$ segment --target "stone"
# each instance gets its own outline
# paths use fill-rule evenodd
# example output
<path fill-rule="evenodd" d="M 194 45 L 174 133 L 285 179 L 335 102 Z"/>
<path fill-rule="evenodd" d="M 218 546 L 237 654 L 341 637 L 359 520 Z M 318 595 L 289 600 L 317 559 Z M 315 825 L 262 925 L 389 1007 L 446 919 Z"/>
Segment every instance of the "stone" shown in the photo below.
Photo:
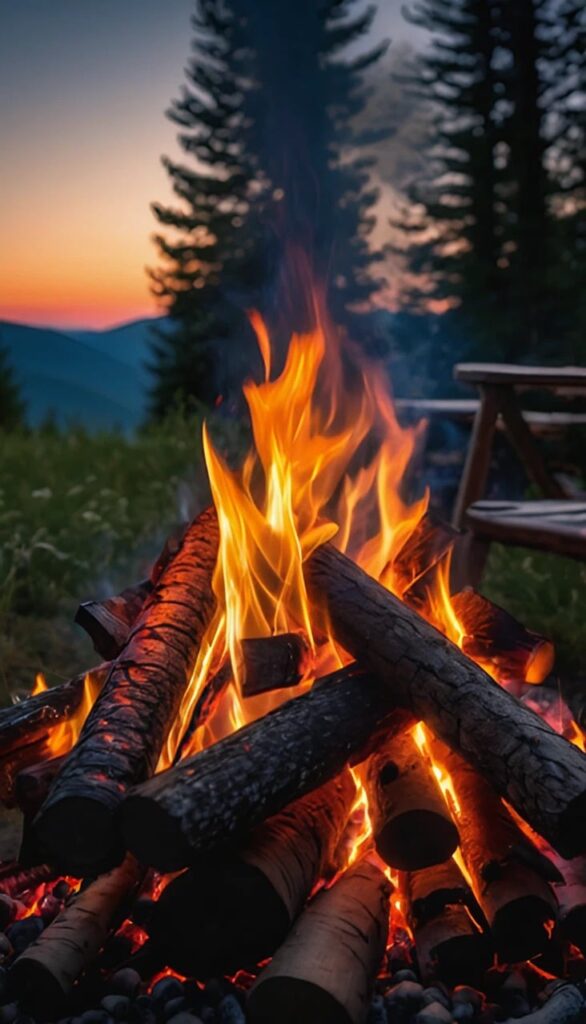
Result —
<path fill-rule="evenodd" d="M 108 988 L 111 993 L 122 996 L 126 996 L 130 999 L 136 996 L 141 987 L 142 981 L 141 977 L 135 969 L 127 967 L 117 970 L 110 978 L 108 984 Z"/>
<path fill-rule="evenodd" d="M 388 1011 L 399 1009 L 403 1013 L 410 1014 L 414 1014 L 420 1009 L 423 1004 L 423 985 L 408 980 L 402 981 L 389 990 L 385 997 L 385 1001 Z"/>
<path fill-rule="evenodd" d="M 246 1024 L 246 1020 L 244 1012 L 237 998 L 232 994 L 227 994 L 220 1002 L 216 1014 L 219 1024 Z"/>
<path fill-rule="evenodd" d="M 170 975 L 160 979 L 154 986 L 151 992 L 151 996 L 155 1004 L 164 1004 L 173 999 L 184 996 L 184 991 L 182 982 L 176 977 Z"/>
<path fill-rule="evenodd" d="M 441 1003 L 436 1001 L 424 1006 L 417 1014 L 415 1018 L 415 1024 L 452 1024 L 453 1019 L 450 1011 Z"/>
<path fill-rule="evenodd" d="M 128 996 L 114 993 L 105 996 L 101 1001 L 101 1007 L 112 1017 L 117 1021 L 125 1019 L 129 1009 L 130 1001 Z"/>
<path fill-rule="evenodd" d="M 423 993 L 423 1005 L 429 1005 L 439 1001 L 446 1009 L 451 1011 L 452 1003 L 450 998 L 446 991 L 438 986 L 430 986 L 425 989 Z"/>
<path fill-rule="evenodd" d="M 42 932 L 44 928 L 44 924 L 42 918 L 36 915 L 35 915 L 16 921 L 7 928 L 6 933 L 16 955 L 22 953 Z"/>

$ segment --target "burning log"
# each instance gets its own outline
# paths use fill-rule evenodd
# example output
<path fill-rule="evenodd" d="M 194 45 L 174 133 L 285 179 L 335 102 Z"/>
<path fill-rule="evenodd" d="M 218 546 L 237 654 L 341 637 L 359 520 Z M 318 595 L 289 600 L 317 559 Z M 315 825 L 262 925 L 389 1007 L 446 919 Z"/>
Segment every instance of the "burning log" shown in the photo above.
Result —
<path fill-rule="evenodd" d="M 580 949 L 582 953 L 586 955 L 586 858 L 582 857 L 567 861 L 559 857 L 553 851 L 547 850 L 547 856 L 553 861 L 564 883 L 555 887 L 559 905 L 559 914 L 560 930 L 564 938 Z"/>
<path fill-rule="evenodd" d="M 143 862 L 165 871 L 178 870 L 198 856 L 244 835 L 247 831 L 301 796 L 337 775 L 349 762 L 364 759 L 384 733 L 394 735 L 413 722 L 410 714 L 394 707 L 387 687 L 375 677 L 350 665 L 256 721 L 131 791 L 121 807 L 121 826 L 126 845 Z"/>
<path fill-rule="evenodd" d="M 400 873 L 400 885 L 407 920 L 413 932 L 421 974 L 426 981 L 440 978 L 449 984 L 463 983 L 477 984 L 490 965 L 492 957 L 491 944 L 479 923 L 482 917 L 467 883 L 454 860 L 450 859 L 441 864 L 414 872 Z"/>
<path fill-rule="evenodd" d="M 6 896 L 15 897 L 28 889 L 34 888 L 40 884 L 54 878 L 54 869 L 48 865 L 36 865 L 31 868 L 25 868 L 19 863 L 13 861 L 0 865 L 0 892 Z"/>
<path fill-rule="evenodd" d="M 286 633 L 267 637 L 243 639 L 241 643 L 243 671 L 242 696 L 251 697 L 274 690 L 296 686 L 301 680 L 308 651 L 307 645 L 301 635 L 294 633 Z"/>
<path fill-rule="evenodd" d="M 554 647 L 550 641 L 522 626 L 515 618 L 472 588 L 467 588 L 452 597 L 453 608 L 466 634 L 463 639 L 462 650 L 472 659 L 494 665 L 498 670 L 499 678 L 523 681 L 534 684 L 541 683 L 552 670 L 555 656 Z"/>
<path fill-rule="evenodd" d="M 14 790 L 16 803 L 25 816 L 32 817 L 37 813 L 48 794 L 55 778 L 66 760 L 67 754 L 47 759 L 38 762 L 20 771 L 16 778 Z"/>
<path fill-rule="evenodd" d="M 252 1024 L 293 1024 L 301 1020 L 308 1024 L 362 1024 L 366 1017 L 371 989 L 384 953 L 388 932 L 390 884 L 377 866 L 364 860 L 348 870 L 332 888 L 319 895 L 297 921 L 287 939 L 261 974 L 249 993 L 248 1010 Z"/>
<path fill-rule="evenodd" d="M 439 759 L 450 775 L 459 807 L 457 815 L 462 853 L 472 879 L 477 899 L 491 928 L 498 954 L 504 961 L 515 962 L 529 958 L 547 949 L 558 911 L 557 900 L 548 882 L 562 879 L 553 864 L 539 852 L 530 840 L 519 828 L 502 802 L 485 780 L 457 755 L 447 751 Z"/>
<path fill-rule="evenodd" d="M 369 759 L 365 775 L 365 782 L 374 837 L 378 853 L 387 864 L 404 871 L 421 869 L 445 861 L 458 846 L 458 832 L 430 769 L 422 757 L 410 732 L 406 731 L 402 734 L 385 740 Z"/>
<path fill-rule="evenodd" d="M 127 644 L 112 665 L 102 691 L 88 717 L 77 744 L 61 770 L 34 824 L 42 848 L 50 850 L 54 860 L 73 874 L 84 875 L 120 856 L 121 848 L 114 815 L 127 790 L 153 773 L 168 730 L 178 711 L 206 627 L 215 604 L 211 581 L 218 550 L 218 523 L 213 508 L 198 516 L 186 533 L 180 551 L 162 573 L 131 632 Z"/>
<path fill-rule="evenodd" d="M 355 798 L 355 786 L 349 771 L 338 778 L 298 800 L 257 828 L 240 851 L 199 861 L 167 886 L 156 904 L 149 931 L 162 962 L 183 973 L 200 979 L 233 972 L 245 965 L 253 965 L 269 957 L 285 939 L 292 924 L 335 850 Z"/>
<path fill-rule="evenodd" d="M 405 600 L 409 603 L 418 603 L 418 581 L 429 573 L 449 552 L 460 535 L 459 531 L 441 520 L 428 509 L 409 535 L 393 561 L 393 574 L 398 583 Z"/>
<path fill-rule="evenodd" d="M 102 686 L 110 668 L 109 664 L 103 664 L 64 683 L 25 699 L 0 711 L 0 802 L 13 807 L 15 798 L 15 783 L 19 772 L 51 756 L 50 737 L 55 728 L 74 717 L 84 698 L 86 676 L 90 676 L 92 687 L 98 688 Z"/>
<path fill-rule="evenodd" d="M 314 552 L 306 564 L 306 577 L 315 605 L 326 613 L 338 642 L 367 665 L 391 686 L 398 701 L 408 707 L 418 719 L 423 719 L 438 737 L 458 751 L 485 776 L 539 834 L 543 835 L 563 856 L 570 857 L 586 851 L 586 756 L 507 692 L 440 633 L 333 547 L 326 545 Z"/>
<path fill-rule="evenodd" d="M 124 906 L 140 881 L 142 872 L 132 857 L 127 857 L 122 864 L 90 884 L 66 907 L 32 945 L 16 959 L 11 969 L 10 977 L 16 993 L 26 1007 L 46 1013 L 48 1009 L 58 1009 L 82 972 L 94 959 L 113 927 L 122 919 Z"/>
<path fill-rule="evenodd" d="M 84 629 L 91 639 L 97 652 L 107 660 L 112 660 L 120 653 L 126 642 L 131 629 L 153 589 L 152 581 L 148 579 L 124 590 L 119 594 L 102 601 L 87 601 L 79 605 L 74 621 Z"/>

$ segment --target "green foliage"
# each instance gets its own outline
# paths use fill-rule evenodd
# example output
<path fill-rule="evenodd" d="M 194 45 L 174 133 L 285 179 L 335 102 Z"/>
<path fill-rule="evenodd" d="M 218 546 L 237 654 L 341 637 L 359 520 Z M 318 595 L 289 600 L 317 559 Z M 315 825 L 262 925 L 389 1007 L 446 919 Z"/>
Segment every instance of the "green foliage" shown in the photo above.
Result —
<path fill-rule="evenodd" d="M 373 131 L 362 137 L 354 126 L 369 97 L 362 76 L 381 56 L 385 46 L 346 60 L 345 50 L 368 32 L 375 11 L 352 15 L 356 0 L 300 0 L 296 3 L 257 4 L 256 0 L 198 0 L 194 22 L 194 56 L 187 69 L 187 86 L 168 114 L 180 127 L 179 143 L 194 165 L 165 161 L 179 206 L 152 208 L 165 231 L 156 238 L 162 262 L 152 276 L 155 292 L 165 304 L 173 326 L 171 333 L 158 339 L 153 350 L 152 414 L 161 416 L 177 394 L 211 403 L 218 394 L 235 393 L 254 359 L 254 340 L 243 310 L 259 308 L 280 336 L 307 327 L 307 268 L 290 258 L 303 250 L 313 273 L 327 284 L 329 308 L 338 322 L 355 326 L 354 305 L 368 299 L 377 285 L 370 268 L 382 254 L 371 251 L 367 240 L 374 223 L 370 212 L 377 197 L 369 185 L 370 158 L 364 157 L 362 147 L 373 142 Z"/>
<path fill-rule="evenodd" d="M 24 421 L 25 407 L 23 402 L 9 362 L 8 350 L 0 344 L 0 431 L 10 431 L 22 426 Z"/>
<path fill-rule="evenodd" d="M 201 444 L 201 418 L 186 418 L 176 415 L 132 440 L 116 434 L 87 435 L 80 431 L 61 434 L 53 430 L 5 435 L 0 438 L 1 483 L 0 488 L 0 680 L 6 690 L 32 684 L 35 671 L 42 670 L 66 677 L 94 662 L 97 656 L 75 638 L 75 631 L 70 625 L 80 600 L 113 592 L 146 575 L 168 532 L 191 512 L 202 506 L 208 496 Z M 210 426 L 218 446 L 229 454 L 239 450 L 240 436 L 235 426 L 215 419 Z"/>
<path fill-rule="evenodd" d="M 586 565 L 551 554 L 532 552 L 493 544 L 491 548 L 486 571 L 481 588 L 483 593 L 508 611 L 527 627 L 536 631 L 553 640 L 556 646 L 556 669 L 563 681 L 584 670 L 583 652 L 586 648 L 586 622 L 583 611 L 586 582 Z"/>

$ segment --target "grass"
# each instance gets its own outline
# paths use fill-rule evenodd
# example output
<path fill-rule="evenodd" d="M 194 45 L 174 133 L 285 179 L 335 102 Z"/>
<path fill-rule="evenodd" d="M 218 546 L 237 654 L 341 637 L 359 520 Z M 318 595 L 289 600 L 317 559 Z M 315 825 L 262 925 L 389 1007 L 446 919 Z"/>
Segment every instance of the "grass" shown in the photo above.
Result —
<path fill-rule="evenodd" d="M 170 529 L 204 504 L 207 494 L 201 447 L 201 421 L 178 416 L 132 440 L 113 434 L 89 436 L 77 430 L 61 435 L 51 431 L 0 436 L 0 704 L 7 701 L 12 693 L 28 693 L 39 670 L 52 682 L 60 681 L 90 666 L 98 659 L 88 639 L 72 622 L 79 600 L 109 595 L 145 575 Z M 527 625 L 555 640 L 560 674 L 577 675 L 586 645 L 586 619 L 583 614 L 586 568 L 564 559 L 493 545 L 482 590 Z M 228 454 L 241 450 L 241 433 L 225 421 L 213 423 L 215 438 Z"/>
<path fill-rule="evenodd" d="M 203 505 L 208 495 L 201 448 L 201 420 L 177 416 L 131 440 L 115 433 L 91 436 L 77 430 L 62 434 L 52 431 L 0 435 L 0 705 L 16 693 L 29 692 L 36 672 L 42 671 L 51 683 L 64 679 L 96 662 L 91 643 L 72 622 L 79 600 L 111 593 L 146 575 L 167 534 L 180 521 Z M 238 432 L 222 421 L 212 424 L 215 439 L 228 453 L 238 447 Z"/>
<path fill-rule="evenodd" d="M 586 618 L 584 614 L 584 596 L 586 592 L 586 565 L 556 555 L 505 547 L 495 543 L 491 548 L 487 566 L 481 589 L 492 600 L 505 608 L 527 627 L 541 633 L 554 641 L 556 648 L 556 670 L 562 679 L 571 679 L 585 673 L 586 631 Z"/>

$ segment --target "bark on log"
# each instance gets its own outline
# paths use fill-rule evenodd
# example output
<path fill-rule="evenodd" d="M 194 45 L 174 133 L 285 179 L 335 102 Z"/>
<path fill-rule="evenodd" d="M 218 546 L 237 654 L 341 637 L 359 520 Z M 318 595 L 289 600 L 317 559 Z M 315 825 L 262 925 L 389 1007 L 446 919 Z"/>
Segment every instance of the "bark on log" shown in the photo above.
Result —
<path fill-rule="evenodd" d="M 355 785 L 348 771 L 338 778 L 298 800 L 257 828 L 240 851 L 220 857 L 202 859 L 168 885 L 157 902 L 148 931 L 162 962 L 184 974 L 202 979 L 234 972 L 240 968 L 254 965 L 270 956 L 285 939 L 294 920 L 322 874 L 326 863 L 332 856 L 355 798 Z"/>
<path fill-rule="evenodd" d="M 450 774 L 459 806 L 457 816 L 462 854 L 472 879 L 477 899 L 490 926 L 499 958 L 504 962 L 518 962 L 543 952 L 548 946 L 558 911 L 557 900 L 545 876 L 556 878 L 554 866 L 536 848 L 529 838 L 521 831 L 502 802 L 485 780 L 459 756 L 443 748 L 440 761 Z"/>
<path fill-rule="evenodd" d="M 49 849 L 56 863 L 71 874 L 85 875 L 115 861 L 122 849 L 114 815 L 127 790 L 154 772 L 168 730 L 177 713 L 215 603 L 211 582 L 218 546 L 218 526 L 215 511 L 209 508 L 195 520 L 185 535 L 181 549 L 161 575 L 132 630 L 125 648 L 113 663 L 101 693 L 87 719 L 77 743 L 60 772 L 35 822 L 41 847 Z"/>
<path fill-rule="evenodd" d="M 505 610 L 494 604 L 472 588 L 467 588 L 451 597 L 453 608 L 465 632 L 461 649 L 471 658 L 494 666 L 501 681 L 518 681 L 536 684 L 543 682 L 552 670 L 555 656 L 553 643 L 542 636 L 527 629 Z"/>
<path fill-rule="evenodd" d="M 385 732 L 395 734 L 414 722 L 409 713 L 396 709 L 385 684 L 356 666 L 349 666 L 246 727 L 133 789 L 120 808 L 121 827 L 126 845 L 143 862 L 165 871 L 176 870 L 191 862 L 193 858 L 246 835 L 247 831 L 294 800 L 336 776 L 349 762 L 365 758 Z"/>
<path fill-rule="evenodd" d="M 134 624 L 153 588 L 152 580 L 148 579 L 125 589 L 119 594 L 101 601 L 89 601 L 81 603 L 77 610 L 74 621 L 84 629 L 91 639 L 95 649 L 104 659 L 113 660 L 120 653 L 126 642 L 133 624 Z"/>
<path fill-rule="evenodd" d="M 109 664 L 102 664 L 59 685 L 0 710 L 0 801 L 12 807 L 14 803 L 14 787 L 17 775 L 22 770 L 51 756 L 47 743 L 53 728 L 73 716 L 81 703 L 84 691 L 84 682 L 86 675 L 90 674 L 97 685 L 102 685 L 110 668 Z"/>
<path fill-rule="evenodd" d="M 388 932 L 390 884 L 379 868 L 367 861 L 362 861 L 347 871 L 333 887 L 319 895 L 299 918 L 287 939 L 261 974 L 248 995 L 248 1015 L 252 1024 L 297 1024 L 301 1020 L 306 1024 L 362 1024 L 367 1015 L 371 990 L 384 953 Z"/>
<path fill-rule="evenodd" d="M 582 1024 L 586 1013 L 586 1001 L 577 986 L 561 981 L 551 985 L 549 999 L 541 1008 L 521 1018 L 512 1018 L 506 1021 L 505 1024 Z"/>
<path fill-rule="evenodd" d="M 483 919 L 472 893 L 456 863 L 451 859 L 442 864 L 414 872 L 401 873 L 399 877 L 400 890 L 405 904 L 405 914 L 414 936 L 420 970 L 426 983 L 438 978 L 450 984 L 479 984 L 485 971 L 490 965 L 492 957 L 491 942 L 483 930 Z"/>
<path fill-rule="evenodd" d="M 50 757 L 36 763 L 20 771 L 16 778 L 14 790 L 16 803 L 25 816 L 32 817 L 37 813 L 47 796 L 55 778 L 66 760 L 67 754 L 56 757 Z"/>
<path fill-rule="evenodd" d="M 444 862 L 458 847 L 458 832 L 428 764 L 421 754 L 410 732 L 406 731 L 402 735 L 386 738 L 369 759 L 364 776 L 375 843 L 378 853 L 388 865 L 404 871 L 413 871 Z"/>
<path fill-rule="evenodd" d="M 14 898 L 26 890 L 35 887 L 44 882 L 50 881 L 55 878 L 54 868 L 46 864 L 24 869 L 20 863 L 10 862 L 0 866 L 0 890 L 3 894 Z"/>
<path fill-rule="evenodd" d="M 459 531 L 441 520 L 428 509 L 418 523 L 393 561 L 393 574 L 406 601 L 410 603 L 419 603 L 419 593 L 418 582 L 434 568 L 452 548 L 456 539 L 460 535 Z"/>
<path fill-rule="evenodd" d="M 436 736 L 458 751 L 486 777 L 539 834 L 543 835 L 563 856 L 570 857 L 586 851 L 586 756 L 505 691 L 446 638 L 334 548 L 327 544 L 308 558 L 305 575 L 316 609 L 327 614 L 337 640 L 388 683 L 397 699 L 431 727 Z"/>
<path fill-rule="evenodd" d="M 294 633 L 286 633 L 267 637 L 243 639 L 241 643 L 243 676 L 242 687 L 242 695 L 246 698 L 280 689 L 296 686 L 301 680 L 308 651 L 307 645 L 301 635 Z"/>
<path fill-rule="evenodd" d="M 134 858 L 128 856 L 122 864 L 92 883 L 75 898 L 13 964 L 10 975 L 15 992 L 23 1004 L 34 1012 L 58 1009 L 83 971 L 95 958 L 111 930 L 123 918 L 123 909 L 140 880 L 142 873 Z"/>

